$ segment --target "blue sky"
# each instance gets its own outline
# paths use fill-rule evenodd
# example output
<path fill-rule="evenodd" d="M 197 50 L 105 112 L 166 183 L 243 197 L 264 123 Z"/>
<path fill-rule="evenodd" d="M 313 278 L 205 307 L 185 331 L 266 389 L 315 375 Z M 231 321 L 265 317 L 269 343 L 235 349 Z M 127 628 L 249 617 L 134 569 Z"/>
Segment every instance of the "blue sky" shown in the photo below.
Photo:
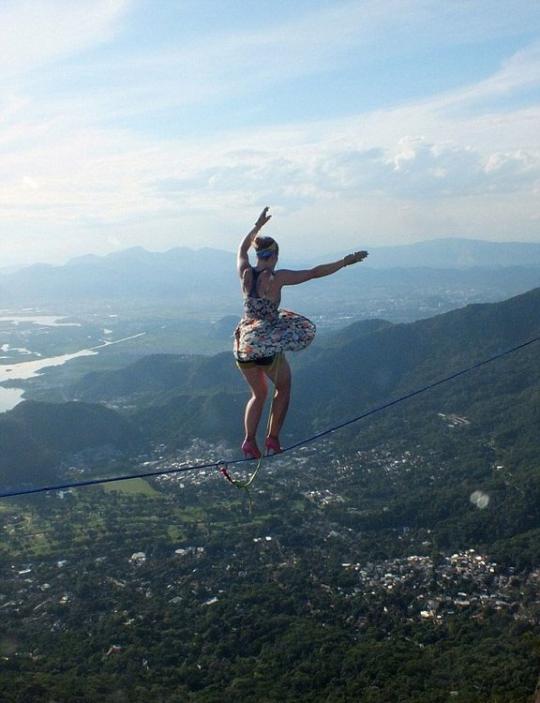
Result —
<path fill-rule="evenodd" d="M 87 252 L 102 254 L 135 245 L 161 250 L 180 245 L 233 249 L 264 205 L 271 205 L 274 217 L 267 231 L 296 252 L 308 249 L 314 254 L 453 236 L 506 241 L 540 241 L 540 4 L 531 1 L 457 0 L 270 1 L 190 0 L 7 0 L 0 7 L 0 266 L 44 261 L 59 262 Z"/>

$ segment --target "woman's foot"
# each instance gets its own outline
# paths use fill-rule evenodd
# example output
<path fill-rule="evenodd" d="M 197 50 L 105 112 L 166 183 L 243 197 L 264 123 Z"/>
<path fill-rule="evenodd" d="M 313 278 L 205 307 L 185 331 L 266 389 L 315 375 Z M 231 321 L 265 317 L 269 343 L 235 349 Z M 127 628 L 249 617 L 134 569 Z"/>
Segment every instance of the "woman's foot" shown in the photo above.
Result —
<path fill-rule="evenodd" d="M 258 459 L 261 457 L 261 453 L 255 441 L 256 440 L 246 439 L 243 443 L 241 448 L 243 453 L 246 459 Z"/>
<path fill-rule="evenodd" d="M 279 438 L 275 437 L 269 435 L 266 439 L 265 442 L 266 455 L 281 453 L 282 449 L 279 442 Z"/>

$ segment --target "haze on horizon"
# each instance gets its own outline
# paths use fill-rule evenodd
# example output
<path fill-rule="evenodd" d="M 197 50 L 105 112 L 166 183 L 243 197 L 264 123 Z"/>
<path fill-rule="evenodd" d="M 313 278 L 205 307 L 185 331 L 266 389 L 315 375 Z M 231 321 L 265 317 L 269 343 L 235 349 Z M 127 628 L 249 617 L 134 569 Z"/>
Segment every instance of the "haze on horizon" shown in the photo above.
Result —
<path fill-rule="evenodd" d="M 524 0 L 442 4 L 433 0 L 316 0 L 245 2 L 118 0 L 10 0 L 0 6 L 0 267 L 41 261 L 56 263 L 87 253 L 103 254 L 137 245 L 156 251 L 182 246 L 233 250 L 264 205 L 271 205 L 274 218 L 267 231 L 300 255 L 449 237 L 540 242 L 540 5 Z"/>

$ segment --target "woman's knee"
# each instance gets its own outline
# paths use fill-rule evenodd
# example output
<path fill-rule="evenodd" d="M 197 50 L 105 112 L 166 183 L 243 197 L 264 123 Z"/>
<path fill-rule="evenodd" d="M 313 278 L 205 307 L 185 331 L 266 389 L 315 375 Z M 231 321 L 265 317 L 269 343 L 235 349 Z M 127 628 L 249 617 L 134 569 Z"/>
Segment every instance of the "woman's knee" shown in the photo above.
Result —
<path fill-rule="evenodd" d="M 262 373 L 258 378 L 251 380 L 250 385 L 253 401 L 264 402 L 266 399 L 268 390 L 268 386 L 265 378 Z"/>
<path fill-rule="evenodd" d="M 267 395 L 267 385 L 254 388 L 253 386 L 251 387 L 252 399 L 253 401 L 263 403 L 265 402 Z"/>
<path fill-rule="evenodd" d="M 283 394 L 290 394 L 291 390 L 292 380 L 291 376 L 290 369 L 287 368 L 280 374 L 276 380 L 275 386 L 277 391 Z"/>
<path fill-rule="evenodd" d="M 251 368 L 249 369 L 241 370 L 248 384 L 251 392 L 251 400 L 264 400 L 266 398 L 267 390 L 267 383 L 264 375 L 259 368 Z"/>

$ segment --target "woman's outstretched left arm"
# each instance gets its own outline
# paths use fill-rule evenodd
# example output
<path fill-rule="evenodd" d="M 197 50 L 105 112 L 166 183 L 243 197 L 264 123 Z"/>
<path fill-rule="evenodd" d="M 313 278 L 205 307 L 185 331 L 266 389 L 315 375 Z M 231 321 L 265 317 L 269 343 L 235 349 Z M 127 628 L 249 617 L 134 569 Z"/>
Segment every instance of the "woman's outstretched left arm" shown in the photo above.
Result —
<path fill-rule="evenodd" d="M 363 261 L 368 255 L 368 251 L 359 251 L 348 255 L 342 259 L 334 262 L 317 266 L 311 269 L 295 271 L 289 270 L 281 270 L 276 273 L 276 277 L 280 285 L 296 285 L 312 279 L 324 277 L 335 273 L 346 266 Z"/>
<path fill-rule="evenodd" d="M 253 241 L 262 227 L 268 222 L 271 217 L 268 213 L 269 207 L 265 207 L 256 222 L 254 226 L 242 241 L 239 247 L 237 257 L 237 270 L 240 278 L 242 278 L 244 270 L 250 266 L 248 253 Z"/>

